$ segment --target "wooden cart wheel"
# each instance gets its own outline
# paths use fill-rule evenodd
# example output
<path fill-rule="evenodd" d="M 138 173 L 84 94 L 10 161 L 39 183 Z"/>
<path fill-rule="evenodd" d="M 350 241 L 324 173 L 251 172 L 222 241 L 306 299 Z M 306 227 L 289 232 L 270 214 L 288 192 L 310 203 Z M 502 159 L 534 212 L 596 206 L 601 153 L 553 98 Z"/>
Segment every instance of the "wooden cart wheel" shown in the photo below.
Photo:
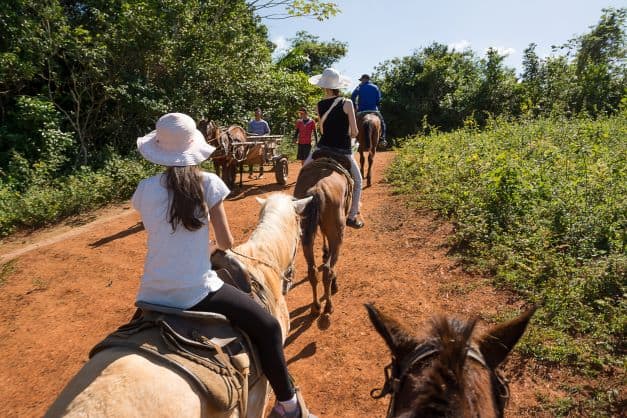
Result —
<path fill-rule="evenodd" d="M 288 162 L 287 158 L 283 157 L 276 161 L 275 166 L 275 175 L 277 183 L 283 185 L 287 185 L 288 175 Z"/>

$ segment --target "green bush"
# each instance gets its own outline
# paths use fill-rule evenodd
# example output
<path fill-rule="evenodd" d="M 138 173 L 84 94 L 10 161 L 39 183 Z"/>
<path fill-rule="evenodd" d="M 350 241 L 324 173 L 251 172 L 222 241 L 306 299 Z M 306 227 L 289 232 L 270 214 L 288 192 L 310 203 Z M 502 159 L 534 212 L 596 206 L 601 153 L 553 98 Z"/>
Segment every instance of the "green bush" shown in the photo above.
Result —
<path fill-rule="evenodd" d="M 35 228 L 55 222 L 65 217 L 103 206 L 109 203 L 128 199 L 133 193 L 138 182 L 156 172 L 158 168 L 148 163 L 111 154 L 105 162 L 102 169 L 96 170 L 86 167 L 81 168 L 69 175 L 45 182 L 35 182 L 24 191 L 17 191 L 8 184 L 0 184 L 0 237 L 5 236 L 17 229 Z M 44 178 L 40 175 L 35 174 L 36 178 Z"/>
<path fill-rule="evenodd" d="M 407 141 L 390 170 L 389 177 L 401 192 L 412 193 L 418 203 L 432 207 L 455 222 L 454 245 L 468 264 L 493 274 L 496 282 L 519 292 L 528 300 L 543 305 L 535 320 L 548 328 L 544 338 L 537 338 L 536 352 L 542 359 L 558 359 L 567 363 L 597 365 L 615 361 L 619 351 L 619 341 L 625 334 L 626 314 L 627 238 L 627 113 L 614 117 L 605 117 L 594 120 L 583 117 L 572 121 L 546 119 L 514 123 L 492 120 L 484 132 L 470 127 L 452 133 L 418 137 Z"/>

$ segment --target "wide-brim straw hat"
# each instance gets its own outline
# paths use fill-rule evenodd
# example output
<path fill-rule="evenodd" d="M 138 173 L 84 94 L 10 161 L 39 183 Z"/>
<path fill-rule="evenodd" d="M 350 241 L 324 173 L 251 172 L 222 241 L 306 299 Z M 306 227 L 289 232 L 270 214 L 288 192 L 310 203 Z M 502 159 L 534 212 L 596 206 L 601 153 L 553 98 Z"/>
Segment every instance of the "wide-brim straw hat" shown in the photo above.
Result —
<path fill-rule="evenodd" d="M 315 75 L 309 78 L 309 83 L 317 86 L 322 88 L 335 89 L 339 89 L 346 88 L 350 87 L 353 83 L 351 79 L 345 76 L 341 75 L 338 71 L 333 68 L 328 68 L 323 71 L 323 74 Z"/>
<path fill-rule="evenodd" d="M 203 135 L 196 127 L 196 123 L 190 116 L 180 113 L 169 113 L 161 117 L 157 122 L 155 130 L 145 136 L 137 138 L 137 146 L 141 155 L 149 161 L 156 164 L 166 166 L 188 166 L 197 165 L 204 161 L 215 151 L 215 147 L 207 144 Z"/>

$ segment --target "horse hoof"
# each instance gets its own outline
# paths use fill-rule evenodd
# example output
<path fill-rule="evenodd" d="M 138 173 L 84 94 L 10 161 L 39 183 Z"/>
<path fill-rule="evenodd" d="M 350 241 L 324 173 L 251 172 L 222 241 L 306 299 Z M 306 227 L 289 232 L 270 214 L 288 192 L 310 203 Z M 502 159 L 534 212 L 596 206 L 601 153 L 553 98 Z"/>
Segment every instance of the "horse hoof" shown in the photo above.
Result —
<path fill-rule="evenodd" d="M 329 328 L 331 324 L 330 315 L 326 314 L 324 314 L 318 318 L 317 325 L 318 323 L 318 328 L 322 330 L 325 330 Z"/>

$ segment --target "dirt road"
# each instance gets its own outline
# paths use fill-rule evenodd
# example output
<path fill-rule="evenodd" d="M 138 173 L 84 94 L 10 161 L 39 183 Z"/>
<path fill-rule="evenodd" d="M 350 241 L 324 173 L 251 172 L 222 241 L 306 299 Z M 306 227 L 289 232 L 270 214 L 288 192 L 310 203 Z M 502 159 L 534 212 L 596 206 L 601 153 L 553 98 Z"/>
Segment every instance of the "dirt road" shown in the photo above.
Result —
<path fill-rule="evenodd" d="M 392 153 L 377 154 L 374 185 L 363 193 L 363 214 L 367 226 L 360 230 L 348 229 L 338 266 L 340 291 L 335 298 L 335 310 L 330 328 L 322 331 L 308 314 L 311 294 L 302 253 L 297 254 L 296 286 L 287 297 L 293 324 L 286 349 L 290 369 L 301 386 L 311 409 L 322 417 L 381 417 L 385 415 L 388 399 L 374 400 L 369 396 L 370 390 L 382 384 L 383 368 L 389 361 L 389 354 L 383 342 L 369 323 L 363 304 L 370 301 L 385 307 L 400 319 L 417 326 L 435 313 L 444 312 L 464 317 L 471 315 L 489 318 L 501 311 L 522 305 L 508 293 L 493 290 L 484 278 L 467 275 L 447 253 L 446 241 L 451 232 L 451 225 L 437 220 L 429 212 L 417 213 L 405 207 L 403 198 L 392 194 L 390 187 L 381 181 L 384 170 L 393 158 Z M 0 255 L 15 259 L 0 269 L 0 395 L 1 415 L 8 417 L 41 416 L 55 397 L 86 360 L 89 349 L 130 317 L 145 253 L 145 232 L 139 228 L 139 216 L 126 203 L 90 216 L 101 220 L 79 227 L 72 223 L 29 235 L 14 236 L 0 244 Z M 536 416 L 536 392 L 548 397 L 559 394 L 548 373 L 514 355 L 507 365 L 506 374 L 510 379 L 512 396 L 507 416 Z M 300 164 L 290 164 L 290 186 L 284 189 L 273 183 L 273 176 L 246 182 L 242 192 L 227 201 L 226 208 L 236 241 L 243 242 L 257 223 L 258 205 L 253 196 L 279 190 L 291 191 Z"/>

